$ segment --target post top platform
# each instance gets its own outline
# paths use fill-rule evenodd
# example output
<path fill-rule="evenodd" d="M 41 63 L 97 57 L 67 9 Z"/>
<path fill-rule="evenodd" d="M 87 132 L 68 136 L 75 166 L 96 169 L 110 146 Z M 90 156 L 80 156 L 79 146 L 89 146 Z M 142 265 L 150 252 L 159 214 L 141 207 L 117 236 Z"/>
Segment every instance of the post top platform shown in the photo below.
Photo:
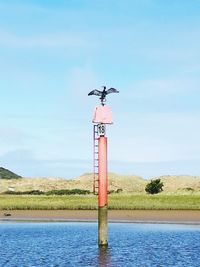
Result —
<path fill-rule="evenodd" d="M 112 110 L 110 106 L 102 105 L 98 105 L 100 106 L 96 106 L 93 116 L 93 121 L 91 122 L 95 123 L 110 124 L 112 124 L 113 123 L 112 118 Z"/>

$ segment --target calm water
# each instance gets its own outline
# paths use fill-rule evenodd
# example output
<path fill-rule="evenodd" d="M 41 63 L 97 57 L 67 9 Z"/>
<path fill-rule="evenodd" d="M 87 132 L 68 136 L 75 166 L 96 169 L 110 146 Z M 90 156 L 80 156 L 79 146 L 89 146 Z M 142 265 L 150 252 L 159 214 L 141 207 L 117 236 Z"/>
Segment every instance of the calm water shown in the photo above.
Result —
<path fill-rule="evenodd" d="M 136 266 L 170 266 L 191 267 L 200 266 L 200 226 L 172 225 L 146 224 L 122 224 L 118 223 L 109 225 L 109 247 L 107 251 L 100 251 L 97 246 L 97 224 L 93 223 L 0 223 L 0 266 L 14 266 L 25 267 L 38 266 L 72 266 L 76 267 L 81 266 L 111 266 L 115 267 Z"/>

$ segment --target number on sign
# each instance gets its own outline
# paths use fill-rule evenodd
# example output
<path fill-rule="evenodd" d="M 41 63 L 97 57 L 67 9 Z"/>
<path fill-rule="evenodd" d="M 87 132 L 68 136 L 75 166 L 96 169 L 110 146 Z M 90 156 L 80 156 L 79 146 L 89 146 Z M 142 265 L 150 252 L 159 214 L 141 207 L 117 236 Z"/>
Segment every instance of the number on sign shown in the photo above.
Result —
<path fill-rule="evenodd" d="M 105 135 L 105 131 L 106 129 L 105 124 L 99 124 L 98 127 L 98 135 L 100 136 L 104 136 Z"/>

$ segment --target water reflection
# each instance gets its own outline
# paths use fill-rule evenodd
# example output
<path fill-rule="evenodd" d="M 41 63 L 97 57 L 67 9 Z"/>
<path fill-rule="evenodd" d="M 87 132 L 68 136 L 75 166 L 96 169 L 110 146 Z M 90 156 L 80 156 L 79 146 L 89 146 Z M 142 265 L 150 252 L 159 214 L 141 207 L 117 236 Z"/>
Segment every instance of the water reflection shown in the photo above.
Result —
<path fill-rule="evenodd" d="M 101 247 L 99 248 L 98 259 L 98 266 L 101 267 L 112 266 L 111 261 L 111 255 L 109 247 Z"/>

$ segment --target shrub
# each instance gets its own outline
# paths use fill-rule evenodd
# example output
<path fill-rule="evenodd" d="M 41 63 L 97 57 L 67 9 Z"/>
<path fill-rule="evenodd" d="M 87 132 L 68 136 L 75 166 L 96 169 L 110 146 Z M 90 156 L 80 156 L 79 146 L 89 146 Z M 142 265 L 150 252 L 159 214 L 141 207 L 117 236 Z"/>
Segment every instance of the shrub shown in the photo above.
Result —
<path fill-rule="evenodd" d="M 45 193 L 39 190 L 32 190 L 30 191 L 8 191 L 4 192 L 4 194 L 17 195 L 42 195 Z"/>
<path fill-rule="evenodd" d="M 45 195 L 74 195 L 78 194 L 79 195 L 85 195 L 90 194 L 90 192 L 89 190 L 75 189 L 70 189 L 72 190 L 66 189 L 63 189 L 59 190 L 53 190 L 45 192 L 39 190 L 21 191 L 7 191 L 2 194 L 19 195 Z"/>
<path fill-rule="evenodd" d="M 122 193 L 123 191 L 124 190 L 120 188 L 116 190 L 116 193 Z"/>
<path fill-rule="evenodd" d="M 160 179 L 154 179 L 156 180 L 151 180 L 151 182 L 146 185 L 145 190 L 147 193 L 152 194 L 156 194 L 164 190 L 162 189 L 163 185 L 163 184 Z"/>
<path fill-rule="evenodd" d="M 190 187 L 185 188 L 186 191 L 194 191 L 194 189 Z"/>
<path fill-rule="evenodd" d="M 70 189 L 72 190 L 66 189 L 63 189 L 59 190 L 53 190 L 46 192 L 46 195 L 76 195 L 74 194 L 83 195 L 90 194 L 90 191 L 89 190 L 75 189 Z"/>

